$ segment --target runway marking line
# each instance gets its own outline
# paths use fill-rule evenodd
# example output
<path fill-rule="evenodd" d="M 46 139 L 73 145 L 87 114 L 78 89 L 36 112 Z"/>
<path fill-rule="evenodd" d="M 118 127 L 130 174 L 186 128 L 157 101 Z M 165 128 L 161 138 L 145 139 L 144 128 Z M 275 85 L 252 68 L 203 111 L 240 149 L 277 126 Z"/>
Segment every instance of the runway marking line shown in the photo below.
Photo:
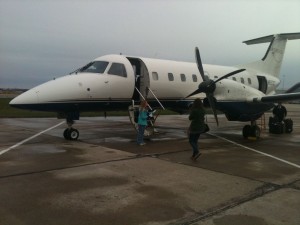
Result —
<path fill-rule="evenodd" d="M 63 124 L 64 122 L 65 121 L 61 122 L 49 128 L 34 135 L 14 145 L 6 149 L 0 151 L 0 155 L 1 155 L 13 149 L 18 147 L 23 144 L 37 137 L 42 134 L 51 130 Z"/>
<path fill-rule="evenodd" d="M 211 135 L 218 138 L 226 141 L 233 144 L 248 150 L 261 154 L 274 159 L 282 162 L 295 167 L 298 168 L 300 168 L 300 165 L 293 163 L 283 159 L 277 157 L 260 151 L 254 149 L 243 145 L 238 143 L 225 138 L 211 133 L 208 133 Z"/>

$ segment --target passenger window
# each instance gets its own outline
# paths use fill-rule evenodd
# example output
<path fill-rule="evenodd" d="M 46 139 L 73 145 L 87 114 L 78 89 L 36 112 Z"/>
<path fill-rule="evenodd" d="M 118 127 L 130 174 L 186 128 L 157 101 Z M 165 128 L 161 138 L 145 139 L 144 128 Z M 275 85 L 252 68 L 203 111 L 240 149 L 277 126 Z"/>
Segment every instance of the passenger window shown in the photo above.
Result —
<path fill-rule="evenodd" d="M 241 83 L 243 83 L 244 85 L 245 81 L 244 83 L 244 78 L 241 78 Z"/>
<path fill-rule="evenodd" d="M 83 67 L 79 70 L 79 72 L 96 73 L 104 73 L 104 72 L 107 67 L 109 63 L 105 61 L 95 61 L 93 62 L 92 62 Z"/>
<path fill-rule="evenodd" d="M 159 78 L 158 77 L 158 73 L 156 72 L 152 72 L 152 76 L 153 80 L 157 81 Z"/>
<path fill-rule="evenodd" d="M 197 77 L 194 73 L 192 76 L 193 82 L 197 82 Z"/>
<path fill-rule="evenodd" d="M 237 80 L 236 77 L 232 77 L 232 78 L 235 82 Z"/>
<path fill-rule="evenodd" d="M 169 81 L 174 81 L 174 77 L 172 73 L 168 73 L 168 77 Z"/>
<path fill-rule="evenodd" d="M 125 68 L 124 64 L 118 63 L 112 63 L 112 64 L 108 72 L 108 74 L 115 75 L 123 77 L 127 77 L 126 69 Z"/>
<path fill-rule="evenodd" d="M 181 78 L 181 81 L 184 82 L 186 81 L 186 77 L 185 74 L 180 74 Z"/>
<path fill-rule="evenodd" d="M 219 76 L 214 76 L 215 79 L 219 78 L 217 77 Z"/>
<path fill-rule="evenodd" d="M 251 86 L 252 82 L 250 78 L 249 79 L 248 77 L 248 82 Z"/>

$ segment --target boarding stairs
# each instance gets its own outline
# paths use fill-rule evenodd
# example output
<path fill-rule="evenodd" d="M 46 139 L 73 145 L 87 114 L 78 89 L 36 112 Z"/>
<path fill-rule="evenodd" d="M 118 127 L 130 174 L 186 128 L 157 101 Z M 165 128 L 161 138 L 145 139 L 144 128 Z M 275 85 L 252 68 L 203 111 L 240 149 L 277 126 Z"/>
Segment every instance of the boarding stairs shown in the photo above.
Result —
<path fill-rule="evenodd" d="M 149 111 L 148 124 L 145 130 L 144 136 L 150 136 L 154 134 L 158 133 L 154 126 L 156 120 L 159 115 L 160 111 L 161 110 L 165 110 L 165 108 L 156 96 L 151 89 L 147 87 L 147 90 L 152 94 L 155 99 L 159 104 L 160 107 L 155 109 L 148 103 Z M 138 130 L 138 126 L 137 121 L 138 123 L 138 117 L 139 109 L 140 105 L 136 105 L 134 100 L 132 100 L 132 104 L 128 107 L 128 111 L 130 120 L 136 131 Z M 136 90 L 139 94 L 142 100 L 147 100 L 138 89 L 139 88 L 135 87 Z"/>

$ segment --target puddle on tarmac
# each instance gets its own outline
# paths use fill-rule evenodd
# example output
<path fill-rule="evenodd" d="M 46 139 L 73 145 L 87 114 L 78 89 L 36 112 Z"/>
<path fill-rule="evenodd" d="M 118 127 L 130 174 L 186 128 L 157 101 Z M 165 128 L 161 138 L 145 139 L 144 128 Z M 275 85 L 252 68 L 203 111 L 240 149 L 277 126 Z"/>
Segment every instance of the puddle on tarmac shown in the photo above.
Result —
<path fill-rule="evenodd" d="M 129 139 L 128 139 L 120 137 L 108 137 L 110 138 L 105 138 L 104 137 L 103 142 L 109 143 L 124 142 L 130 142 L 133 140 Z"/>
<path fill-rule="evenodd" d="M 24 152 L 29 153 L 42 154 L 57 153 L 63 153 L 67 151 L 65 149 L 57 148 L 56 146 L 52 145 L 32 145 L 34 146 L 29 146 L 31 147 Z"/>

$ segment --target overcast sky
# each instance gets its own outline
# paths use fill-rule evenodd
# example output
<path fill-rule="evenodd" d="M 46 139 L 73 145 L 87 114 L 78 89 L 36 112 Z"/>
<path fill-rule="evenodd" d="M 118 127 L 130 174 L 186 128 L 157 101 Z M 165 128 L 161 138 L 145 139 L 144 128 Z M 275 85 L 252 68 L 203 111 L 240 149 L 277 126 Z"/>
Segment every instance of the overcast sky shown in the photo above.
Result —
<path fill-rule="evenodd" d="M 248 46 L 241 41 L 278 33 L 289 33 L 300 32 L 300 0 L 176 0 L 40 0 L 0 0 L 0 88 L 30 88 L 59 76 L 66 75 L 97 57 L 107 54 L 122 54 L 194 62 L 194 47 L 199 46 L 203 63 L 226 65 L 230 66 L 243 63 L 255 61 L 262 58 L 269 44 L 252 45 Z M 281 76 L 284 80 L 285 89 L 293 84 L 300 81 L 300 40 L 288 41 L 281 71 Z"/>

